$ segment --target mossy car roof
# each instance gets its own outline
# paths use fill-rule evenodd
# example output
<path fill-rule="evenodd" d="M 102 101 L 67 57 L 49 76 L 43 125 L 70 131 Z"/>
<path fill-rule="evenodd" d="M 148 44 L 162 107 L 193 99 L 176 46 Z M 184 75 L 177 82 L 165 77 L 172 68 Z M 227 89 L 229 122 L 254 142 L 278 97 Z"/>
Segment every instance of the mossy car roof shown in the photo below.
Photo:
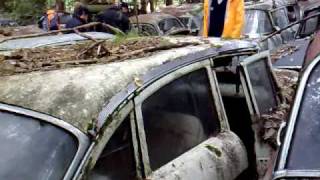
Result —
<path fill-rule="evenodd" d="M 235 50 L 236 49 L 242 49 L 255 48 L 254 44 L 243 41 L 221 41 L 214 38 L 213 43 L 220 43 L 222 46 L 218 48 L 212 46 L 212 43 L 208 44 L 203 44 L 196 46 L 191 46 L 163 51 L 159 52 L 148 57 L 100 65 L 92 65 L 84 67 L 57 70 L 46 72 L 34 72 L 20 75 L 6 76 L 0 78 L 0 102 L 2 103 L 14 105 L 50 115 L 58 118 L 69 123 L 84 132 L 87 133 L 92 122 L 96 121 L 103 107 L 107 105 L 111 98 L 121 91 L 125 91 L 127 86 L 136 78 L 144 76 L 147 72 L 166 63 L 173 61 L 179 61 L 179 58 L 192 54 L 198 53 L 202 51 L 210 49 L 214 52 Z"/>

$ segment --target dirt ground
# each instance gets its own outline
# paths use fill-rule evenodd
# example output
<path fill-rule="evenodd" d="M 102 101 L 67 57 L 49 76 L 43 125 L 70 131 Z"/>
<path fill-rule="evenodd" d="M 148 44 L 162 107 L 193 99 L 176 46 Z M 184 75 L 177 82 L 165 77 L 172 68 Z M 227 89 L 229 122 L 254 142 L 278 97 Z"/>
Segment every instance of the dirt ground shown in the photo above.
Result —
<path fill-rule="evenodd" d="M 132 58 L 137 58 L 147 56 L 156 51 L 164 50 L 172 48 L 187 46 L 191 44 L 173 44 L 159 37 L 148 38 L 144 37 L 145 38 L 135 38 L 123 40 L 107 41 L 88 41 L 74 45 L 61 46 L 55 47 L 48 47 L 29 49 L 21 49 L 12 53 L 8 56 L 0 55 L 0 76 L 12 75 L 19 73 L 25 73 L 35 71 L 44 71 L 81 66 L 85 66 L 89 64 L 99 64 L 108 63 L 116 61 L 121 61 Z"/>

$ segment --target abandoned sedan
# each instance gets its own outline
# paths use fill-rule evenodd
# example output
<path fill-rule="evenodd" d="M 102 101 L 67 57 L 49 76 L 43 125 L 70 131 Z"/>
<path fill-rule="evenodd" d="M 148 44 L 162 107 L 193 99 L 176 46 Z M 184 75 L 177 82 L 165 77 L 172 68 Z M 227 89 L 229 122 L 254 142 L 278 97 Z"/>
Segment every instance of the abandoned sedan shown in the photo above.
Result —
<path fill-rule="evenodd" d="M 214 179 L 219 180 L 254 179 L 258 173 L 262 176 L 270 156 L 267 145 L 260 140 L 256 118 L 279 105 L 279 96 L 273 74 L 270 68 L 270 60 L 268 52 L 252 56 L 258 50 L 253 44 L 243 41 L 222 41 L 210 38 L 210 43 L 198 40 L 196 45 L 162 51 L 145 57 L 110 63 L 97 64 L 84 66 L 80 61 L 70 61 L 75 67 L 62 66 L 60 60 L 60 69 L 3 76 L 0 80 L 0 125 L 4 128 L 0 133 L 1 146 L 0 179 L 91 179 L 95 180 L 104 179 Z M 182 43 L 187 38 L 167 38 L 166 41 Z M 13 61 L 7 55 L 4 61 Z M 93 61 L 82 60 L 86 63 Z"/>
<path fill-rule="evenodd" d="M 317 56 L 309 65 L 304 72 L 299 85 L 289 120 L 286 128 L 286 132 L 282 142 L 276 166 L 274 170 L 274 179 L 278 180 L 283 179 L 299 179 L 304 180 L 319 179 L 320 175 L 320 164 L 317 158 L 316 158 L 319 153 L 319 112 L 319 84 L 320 56 Z"/>
<path fill-rule="evenodd" d="M 190 32 L 186 26 L 177 18 L 168 14 L 160 13 L 154 13 L 150 14 L 146 14 L 140 15 L 137 17 L 131 17 L 130 20 L 132 24 L 133 29 L 137 29 L 138 32 L 143 35 L 152 36 L 174 35 L 185 35 L 190 33 Z"/>

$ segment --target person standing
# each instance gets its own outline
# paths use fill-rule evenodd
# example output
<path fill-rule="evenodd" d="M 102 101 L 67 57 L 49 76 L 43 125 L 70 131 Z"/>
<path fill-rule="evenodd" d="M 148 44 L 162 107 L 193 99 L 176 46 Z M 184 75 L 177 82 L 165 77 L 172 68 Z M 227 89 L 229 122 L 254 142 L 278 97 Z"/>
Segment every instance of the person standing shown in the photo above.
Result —
<path fill-rule="evenodd" d="M 243 28 L 244 22 L 244 0 L 205 0 L 204 5 L 204 11 L 203 34 L 204 37 L 217 37 L 237 39 L 241 38 L 241 32 Z"/>

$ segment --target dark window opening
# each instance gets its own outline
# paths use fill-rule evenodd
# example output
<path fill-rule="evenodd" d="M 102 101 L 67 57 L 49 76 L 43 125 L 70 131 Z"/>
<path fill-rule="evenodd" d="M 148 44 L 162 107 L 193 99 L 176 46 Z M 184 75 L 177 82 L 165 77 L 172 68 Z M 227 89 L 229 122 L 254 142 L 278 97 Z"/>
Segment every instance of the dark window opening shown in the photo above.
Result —
<path fill-rule="evenodd" d="M 202 69 L 183 76 L 166 85 L 144 101 L 142 107 L 143 117 L 149 156 L 151 167 L 154 170 L 158 168 L 172 160 L 193 147 L 199 144 L 210 137 L 216 135 L 219 131 L 220 127 L 218 118 L 214 104 L 206 69 Z"/>
<path fill-rule="evenodd" d="M 103 179 L 114 180 L 129 180 L 136 179 L 136 172 L 134 156 L 130 124 L 130 117 L 128 116 L 117 129 L 108 142 L 98 160 L 90 176 L 89 180 L 99 180 Z"/>
<path fill-rule="evenodd" d="M 242 141 L 246 147 L 249 164 L 248 169 L 243 172 L 236 180 L 240 180 L 255 179 L 257 176 L 256 164 L 255 141 L 254 132 L 252 128 L 252 124 L 251 117 L 247 103 L 245 97 L 239 94 L 243 94 L 240 79 L 240 75 L 226 70 L 225 72 L 216 72 L 217 77 L 219 85 L 221 90 L 223 103 L 224 105 L 231 131 L 235 133 Z M 230 58 L 232 57 L 223 57 L 214 61 L 229 62 L 231 61 L 231 59 L 235 60 L 239 57 Z M 222 85 L 229 88 L 225 89 L 221 89 Z"/>
<path fill-rule="evenodd" d="M 251 84 L 252 88 L 252 92 L 255 99 L 258 107 L 257 107 L 260 113 L 266 113 L 277 106 L 277 95 L 274 82 L 273 83 L 273 78 L 267 63 L 267 59 L 261 59 L 250 63 L 246 65 L 247 73 L 248 71 L 249 80 Z"/>

